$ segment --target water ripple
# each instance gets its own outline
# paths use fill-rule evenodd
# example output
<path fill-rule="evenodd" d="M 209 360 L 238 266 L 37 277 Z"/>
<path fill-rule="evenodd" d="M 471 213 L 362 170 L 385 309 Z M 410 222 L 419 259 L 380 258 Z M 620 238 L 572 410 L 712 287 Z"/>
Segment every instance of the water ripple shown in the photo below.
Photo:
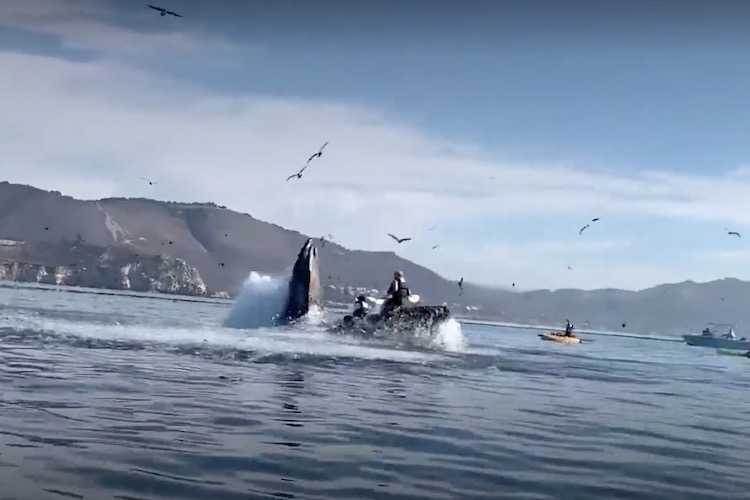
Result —
<path fill-rule="evenodd" d="M 220 326 L 225 309 L 216 304 L 159 302 L 158 307 L 142 309 L 143 299 L 43 292 L 7 295 L 0 325 L 0 475 L 4 498 L 233 499 L 237 498 L 372 499 L 546 499 L 688 499 L 743 498 L 748 487 L 750 410 L 741 397 L 750 385 L 746 360 L 718 356 L 679 344 L 608 338 L 576 347 L 547 345 L 528 332 L 465 327 L 471 344 L 467 353 L 453 353 L 331 338 L 312 330 L 227 331 Z"/>

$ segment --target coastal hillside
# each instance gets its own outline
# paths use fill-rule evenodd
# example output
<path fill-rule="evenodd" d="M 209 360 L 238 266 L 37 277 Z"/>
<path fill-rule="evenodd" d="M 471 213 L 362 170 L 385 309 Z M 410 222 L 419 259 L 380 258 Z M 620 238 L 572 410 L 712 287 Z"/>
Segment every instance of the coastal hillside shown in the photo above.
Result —
<path fill-rule="evenodd" d="M 57 192 L 49 192 L 29 186 L 2 182 L 0 186 L 0 239 L 37 245 L 23 257 L 45 265 L 69 265 L 66 249 L 72 245 L 112 248 L 138 256 L 166 255 L 181 259 L 197 269 L 209 290 L 236 295 L 251 270 L 266 273 L 281 273 L 291 266 L 307 236 L 211 203 L 178 203 L 139 199 L 116 198 L 97 200 L 78 200 Z M 386 288 L 394 269 L 401 269 L 407 274 L 411 286 L 428 300 L 449 300 L 458 295 L 458 287 L 430 270 L 389 252 L 371 252 L 350 250 L 331 242 L 318 243 L 322 279 L 333 299 L 340 298 L 334 291 L 347 287 Z M 11 256 L 0 246 L 0 258 Z M 57 247 L 56 251 L 49 251 L 50 245 Z M 40 248 L 48 249 L 42 254 Z"/>
<path fill-rule="evenodd" d="M 53 282 L 52 275 L 65 276 L 57 281 L 66 284 L 82 283 L 97 287 L 96 275 L 107 275 L 100 283 L 138 281 L 145 289 L 181 293 L 236 295 L 250 270 L 278 274 L 290 267 L 307 236 L 212 203 L 178 203 L 136 198 L 82 200 L 28 186 L 1 182 L 0 191 L 0 261 L 4 266 L 0 279 Z M 357 288 L 385 289 L 394 269 L 403 269 L 413 290 L 430 303 L 448 302 L 460 315 L 518 323 L 559 324 L 568 318 L 582 328 L 673 334 L 698 331 L 708 322 L 735 323 L 739 332 L 750 330 L 750 282 L 729 278 L 706 283 L 686 282 L 662 285 L 639 291 L 610 289 L 587 291 L 570 289 L 523 292 L 465 284 L 463 296 L 455 283 L 426 268 L 389 252 L 373 252 L 347 249 L 333 242 L 318 243 L 322 277 L 328 301 L 350 301 Z M 96 274 L 70 270 L 83 265 L 99 269 Z"/>

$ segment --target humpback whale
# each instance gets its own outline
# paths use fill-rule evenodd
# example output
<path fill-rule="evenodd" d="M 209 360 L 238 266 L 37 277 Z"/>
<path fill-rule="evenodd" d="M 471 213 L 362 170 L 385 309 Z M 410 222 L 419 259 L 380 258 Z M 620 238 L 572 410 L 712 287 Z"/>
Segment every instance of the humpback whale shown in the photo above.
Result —
<path fill-rule="evenodd" d="M 279 319 L 281 323 L 287 323 L 295 321 L 305 315 L 313 307 L 322 309 L 324 304 L 323 291 L 320 280 L 318 254 L 312 238 L 308 238 L 299 252 L 292 271 L 288 286 L 288 295 L 285 307 L 281 313 Z"/>

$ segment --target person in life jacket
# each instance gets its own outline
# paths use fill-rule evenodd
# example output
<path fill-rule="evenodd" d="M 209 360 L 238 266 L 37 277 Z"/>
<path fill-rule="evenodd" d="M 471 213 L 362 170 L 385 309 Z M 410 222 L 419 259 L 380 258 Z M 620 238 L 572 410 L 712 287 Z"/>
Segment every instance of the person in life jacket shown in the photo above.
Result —
<path fill-rule="evenodd" d="M 383 312 L 384 314 L 392 311 L 402 306 L 404 299 L 410 295 L 410 291 L 406 285 L 403 271 L 395 271 L 393 280 L 391 283 L 387 292 L 387 299 L 383 306 Z"/>
<path fill-rule="evenodd" d="M 354 306 L 354 309 L 352 315 L 355 318 L 364 318 L 368 314 L 369 310 L 369 306 L 364 295 L 359 295 L 356 299 Z"/>

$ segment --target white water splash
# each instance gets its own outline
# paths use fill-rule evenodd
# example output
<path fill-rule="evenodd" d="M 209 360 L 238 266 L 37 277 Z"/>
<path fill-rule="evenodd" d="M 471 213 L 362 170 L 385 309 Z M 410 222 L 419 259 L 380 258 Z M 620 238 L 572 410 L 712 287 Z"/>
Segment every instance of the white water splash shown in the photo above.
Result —
<path fill-rule="evenodd" d="M 313 326 L 323 326 L 325 323 L 325 317 L 326 319 L 325 311 L 317 306 L 311 305 L 309 308 L 308 312 L 302 319 L 306 325 Z"/>
<path fill-rule="evenodd" d="M 289 277 L 261 275 L 253 270 L 246 280 L 242 291 L 224 322 L 224 326 L 232 328 L 257 328 L 273 326 L 286 305 L 288 294 L 288 287 Z"/>
<path fill-rule="evenodd" d="M 466 347 L 466 342 L 460 323 L 452 317 L 438 326 L 438 332 L 433 341 L 433 347 L 441 348 L 447 351 L 458 352 L 463 352 Z"/>
<path fill-rule="evenodd" d="M 0 317 L 0 328 L 5 328 L 4 342 L 17 335 L 17 339 L 37 333 L 45 342 L 57 338 L 63 341 L 79 339 L 109 342 L 153 343 L 171 346 L 193 346 L 205 349 L 221 349 L 231 348 L 254 352 L 259 356 L 276 354 L 333 357 L 346 357 L 422 364 L 440 357 L 423 353 L 389 349 L 381 346 L 365 346 L 355 343 L 336 342 L 330 335 L 305 328 L 300 329 L 260 328 L 241 332 L 216 326 L 172 327 L 142 323 L 127 325 L 102 324 L 47 318 L 43 316 L 14 314 L 13 317 Z"/>

